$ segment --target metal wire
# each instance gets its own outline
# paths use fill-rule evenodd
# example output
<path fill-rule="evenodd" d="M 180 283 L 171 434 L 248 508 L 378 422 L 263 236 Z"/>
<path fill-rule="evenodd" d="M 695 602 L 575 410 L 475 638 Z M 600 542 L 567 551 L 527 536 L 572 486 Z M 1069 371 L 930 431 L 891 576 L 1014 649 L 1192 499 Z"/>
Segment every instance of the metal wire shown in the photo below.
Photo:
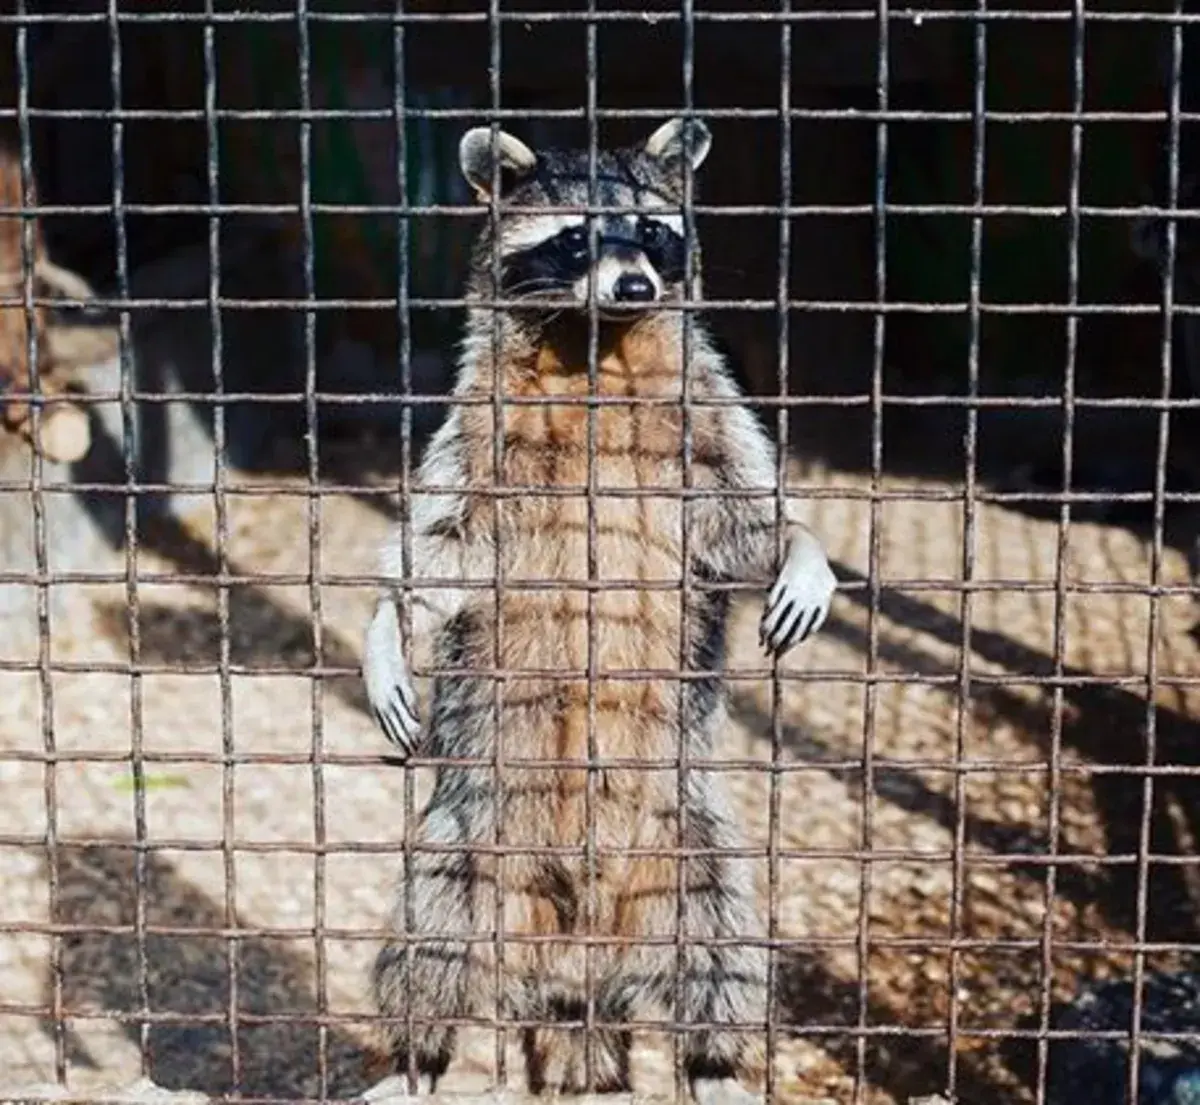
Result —
<path fill-rule="evenodd" d="M 694 1033 L 734 1031 L 762 1045 L 767 1100 L 798 1093 L 861 1105 L 937 1092 L 970 1103 L 1136 1100 L 1161 1041 L 1174 1041 L 1200 1070 L 1200 1022 L 1177 1010 L 1166 1027 L 1150 996 L 1153 976 L 1197 963 L 1200 638 L 1181 610 L 1198 596 L 1170 524 L 1200 515 L 1199 394 L 1179 394 L 1180 326 L 1200 310 L 1182 289 L 1194 219 L 1181 150 L 1200 117 L 1186 94 L 1185 37 L 1200 32 L 1196 13 L 1008 7 L 815 9 L 578 4 L 525 12 L 491 0 L 472 11 L 324 10 L 306 0 L 268 10 L 145 10 L 108 0 L 93 11 L 47 12 L 21 1 L 0 13 L 18 94 L 0 113 L 18 137 L 22 200 L 0 210 L 22 224 L 21 286 L 0 299 L 0 314 L 22 311 L 28 372 L 0 400 L 30 400 L 34 435 L 62 401 L 80 404 L 111 438 L 111 471 L 3 459 L 18 439 L 0 436 L 0 520 L 28 518 L 28 555 L 14 554 L 0 531 L 0 589 L 29 589 L 37 648 L 0 650 L 0 708 L 36 684 L 36 712 L 0 714 L 0 777 L 15 797 L 0 815 L 0 882 L 36 879 L 45 907 L 0 909 L 0 960 L 7 971 L 38 940 L 42 990 L 19 982 L 0 999 L 0 1097 L 17 1094 L 8 1077 L 65 1084 L 137 1074 L 242 1102 L 332 1101 L 363 1088 L 358 1063 L 389 1018 L 348 1002 L 389 915 L 407 964 L 447 943 L 408 893 L 429 855 L 466 859 L 495 876 L 494 908 L 449 938 L 488 965 L 495 1004 L 435 1021 L 410 1006 L 396 1031 L 413 1039 L 429 1026 L 481 1031 L 489 1082 L 516 1085 L 509 1046 L 548 1026 L 582 1033 L 582 1080 L 596 1083 L 610 1032 L 645 1032 L 678 1101 L 687 1100 Z M 589 280 L 586 394 L 513 394 L 503 370 L 472 395 L 458 394 L 447 349 L 441 379 L 423 380 L 420 317 L 491 309 L 491 355 L 502 361 L 505 311 L 561 308 L 560 301 L 436 295 L 417 249 L 425 229 L 553 212 L 588 218 L 592 261 L 601 242 L 600 163 L 611 133 L 637 135 L 671 115 L 706 118 L 717 140 L 701 172 L 683 158 L 682 225 L 704 245 L 704 297 L 685 254 L 681 396 L 604 395 L 598 286 Z M 491 433 L 470 499 L 493 543 L 492 579 L 434 578 L 404 527 L 399 557 L 406 596 L 456 586 L 488 615 L 492 656 L 413 663 L 429 718 L 428 685 L 488 684 L 494 744 L 476 757 L 420 749 L 400 765 L 363 723 L 360 651 L 344 613 L 389 580 L 371 569 L 384 515 L 409 516 L 424 424 L 450 405 Z M 782 562 L 790 505 L 801 499 L 825 522 L 840 591 L 825 629 L 792 660 L 748 656 L 731 621 L 729 661 L 694 657 L 693 617 L 726 598 L 760 612 L 761 584 L 699 575 L 694 520 L 713 502 L 773 512 Z M 522 209 L 507 202 L 497 156 L 486 210 L 429 181 L 423 125 L 454 136 L 483 119 L 497 133 L 571 135 L 587 155 L 587 203 Z M 85 305 L 117 332 L 117 372 L 78 395 L 46 395 L 37 311 Z M 669 495 L 682 513 L 679 579 L 619 578 L 598 552 L 614 499 L 651 511 Z M 109 220 L 114 244 L 95 298 L 84 305 L 38 287 L 37 236 L 64 215 Z M 507 518 L 524 499 L 586 508 L 587 578 L 516 571 Z M 584 410 L 586 477 L 521 486 L 506 473 L 507 427 L 523 412 L 570 416 Z M 679 414 L 681 486 L 618 485 L 604 463 L 607 418 Z M 616 594 L 679 598 L 679 665 L 604 670 Z M 761 1023 L 697 1017 L 689 971 L 752 944 L 767 950 L 769 1000 Z M 557 748 L 528 756 L 509 717 L 525 685 L 587 682 L 586 761 Z M 754 410 L 779 446 L 774 487 L 706 486 L 719 458 L 698 428 L 738 404 Z M 455 845 L 421 840 L 425 774 L 473 768 L 492 779 L 491 830 Z M 587 653 L 545 669 L 503 662 L 523 606 L 550 594 L 586 605 Z M 610 776 L 635 771 L 671 776 L 675 846 L 612 846 Z M 534 773 L 585 780 L 582 839 L 532 844 L 507 822 L 514 795 Z M 186 296 L 140 282 L 137 223 L 195 217 L 207 275 Z M 227 35 L 279 33 L 297 94 L 265 108 L 230 102 Z M 660 685 L 678 748 L 613 753 L 597 688 Z M 672 932 L 631 933 L 605 921 L 611 874 L 669 857 Z M 581 871 L 579 924 L 565 932 L 523 931 L 506 891 L 536 861 L 545 872 Z M 754 898 L 766 935 L 701 933 L 694 888 L 732 864 L 764 872 Z M 245 219 L 277 220 L 281 253 L 297 250 L 297 286 L 247 293 L 224 252 Z M 108 102 L 36 93 L 41 36 L 69 32 L 104 45 L 94 66 Z M 869 226 L 858 291 L 796 292 L 800 268 L 833 269 L 804 246 L 810 223 Z M 324 187 L 324 158 L 355 146 L 372 123 L 393 133 L 392 192 L 375 200 Z M 1100 96 L 1087 71 L 1106 38 L 1170 40 L 1168 80 Z M 556 964 L 563 945 L 582 949 L 583 999 L 549 1023 L 522 1012 L 515 963 Z M 1101 136 L 1118 130 L 1161 137 L 1165 190 L 1094 187 Z M 357 30 L 384 42 L 385 63 L 346 51 L 338 64 L 379 67 L 380 102 L 327 103 L 320 36 Z M 639 1008 L 618 1024 L 603 997 L 606 966 L 631 951 L 675 966 L 658 1021 Z M 206 316 L 206 373 L 162 386 L 140 320 Z M 99 124 L 112 175 L 76 204 L 58 188 L 45 137 Z M 486 46 L 486 71 L 465 77 L 452 105 L 426 103 L 423 34 L 443 27 Z M 1066 80 L 1050 106 L 1004 94 L 1005 34 L 1052 40 Z M 944 195 L 895 196 L 912 125 L 965 137 Z M 361 315 L 394 321 L 374 379 L 331 380 L 326 331 Z M 202 409 L 212 476 L 156 465 L 146 425 L 181 409 Z M 797 181 L 813 171 L 806 137 L 854 127 L 861 184 L 812 202 Z M 1163 225 L 1160 270 L 1105 297 L 1114 261 L 1092 243 L 1137 221 Z M 142 43 L 177 33 L 195 48 L 194 97 L 141 95 Z M 577 84 L 537 94 L 509 42 L 577 30 Z M 1101 387 L 1089 373 L 1089 333 L 1154 331 L 1159 376 L 1138 368 Z M 192 127 L 198 195 L 146 189 L 147 134 Z M 1000 377 L 989 334 L 1051 323 L 1062 343 L 1035 382 Z M 928 293 L 903 276 L 903 227 L 958 233 L 954 279 Z M 727 89 L 707 71 L 712 46 L 756 29 L 779 43 L 754 90 Z M 813 93 L 801 60 L 819 35 L 863 35 L 870 61 L 839 90 Z M 700 324 L 730 338 L 734 366 L 765 364 L 737 400 L 705 396 L 695 374 Z M 1065 155 L 1055 188 L 1005 186 L 1006 150 L 1054 127 Z M 644 87 L 615 88 L 605 36 L 642 30 L 671 37 Z M 957 34 L 952 77 L 906 86 L 897 55 L 916 31 Z M 92 519 L 117 503 L 112 555 L 80 564 L 54 521 L 61 503 Z M 736 724 L 704 755 L 686 728 L 692 694 L 715 677 L 724 682 Z M 262 383 L 288 351 L 270 345 L 247 373 L 240 330 L 291 315 L 304 351 L 277 388 Z M 866 336 L 846 379 L 824 379 L 805 326 L 859 322 Z M 1018 415 L 1022 447 L 1053 470 L 1027 485 L 1001 479 L 989 449 L 994 427 Z M 346 258 L 376 232 L 396 252 L 361 290 L 326 277 L 327 241 Z M 238 194 L 236 133 L 291 137 L 264 154 L 286 185 Z M 707 847 L 689 796 L 706 786 L 726 788 L 743 843 Z M 1064 1009 L 1104 978 L 1129 984 L 1128 1006 L 1102 1024 L 1073 1029 Z M 234 461 L 243 413 L 302 459 L 252 472 Z M 904 333 L 959 325 L 961 340 L 938 373 L 923 375 L 903 355 Z M 1094 446 L 1089 419 L 1118 431 L 1143 419 L 1139 479 L 1104 483 L 1126 440 Z M 162 742 L 162 686 L 212 685 L 214 717 L 184 716 Z M 197 646 L 182 616 L 161 630 L 159 596 L 171 589 L 211 597 L 212 623 Z M 271 726 L 289 728 L 297 677 L 305 682 L 300 742 L 270 741 L 242 713 L 243 691 L 269 703 Z M 863 417 L 858 466 L 841 465 L 806 426 Z M 1048 248 L 998 291 L 1004 232 L 1018 225 Z M 210 538 L 150 509 L 163 496 L 212 498 Z M 102 588 L 118 591 L 123 631 L 91 650 L 80 609 L 101 624 Z M 271 793 L 269 817 L 242 796 L 254 772 L 291 770 L 306 780 Z M 163 768 L 196 773 L 214 793 L 151 796 Z M 297 507 L 270 556 L 244 553 L 247 527 L 277 528 L 289 502 Z M 1138 621 L 1118 663 L 1079 642 Z M 123 687 L 119 708 L 88 696 L 84 722 L 70 709 L 87 679 Z M 170 950 L 206 941 L 219 950 L 211 971 Z M 1085 1041 L 1096 1064 L 1070 1083 L 1071 1041 Z M 203 834 L 185 814 L 212 798 L 219 828 Z M 918 426 L 918 462 L 892 462 L 907 426 Z M 281 907 L 303 862 L 304 915 Z M 114 800 L 95 782 L 120 770 L 132 784 Z M 243 600 L 258 602 L 271 626 L 242 627 Z M 1051 296 L 1039 270 L 1052 248 L 1062 276 Z M 383 1058 L 416 1080 L 418 1053 Z M 1128 531 L 1099 509 L 1141 511 Z M 350 426 L 348 465 L 328 424 Z M 132 1045 L 126 1056 L 104 1052 L 105 1033 Z M 504 258 L 482 259 L 499 289 Z M 746 139 L 773 127 L 770 149 Z M 38 856 L 36 877 L 12 858 Z"/>
<path fill-rule="evenodd" d="M 39 635 L 38 673 L 40 690 L 42 738 L 45 762 L 43 783 L 46 825 L 45 837 L 48 902 L 51 917 L 57 918 L 59 897 L 58 842 L 58 797 L 53 692 L 50 668 L 49 581 L 39 583 L 37 590 L 37 616 Z M 30 223 L 22 225 L 22 281 L 30 388 L 31 392 L 40 391 L 38 334 L 30 298 L 34 285 L 34 267 L 37 261 Z M 61 941 L 52 939 L 49 955 L 53 983 L 50 998 L 54 1027 L 54 1074 L 61 1082 L 66 1076 L 66 1025 L 61 978 L 62 952 Z M 32 457 L 30 489 L 33 510 L 35 558 L 38 576 L 48 580 L 44 484 L 44 467 L 40 454 Z M 20 128 L 21 197 L 29 196 L 33 180 L 31 143 L 28 118 L 18 117 Z M 20 107 L 28 110 L 28 54 L 27 29 L 19 24 L 16 42 Z M 34 434 L 41 428 L 41 413 L 34 404 L 32 413 Z"/>
<path fill-rule="evenodd" d="M 981 203 L 985 188 L 987 150 L 983 106 L 986 102 L 988 45 L 988 24 L 980 20 L 974 27 L 974 53 L 975 67 L 971 186 L 972 200 Z M 978 422 L 976 409 L 968 404 L 964 451 L 965 456 L 962 576 L 967 584 L 975 578 L 977 550 L 976 486 L 978 478 Z M 976 215 L 971 219 L 970 262 L 969 350 L 967 372 L 967 396 L 972 399 L 980 392 L 981 314 L 979 309 L 982 287 L 983 219 Z M 959 692 L 955 731 L 954 761 L 961 761 L 966 752 L 967 704 L 972 693 L 972 664 L 971 641 L 974 596 L 969 589 L 963 589 L 960 610 L 962 633 L 959 657 Z M 950 921 L 950 937 L 957 937 L 962 923 L 965 873 L 966 795 L 962 774 L 955 776 L 954 804 L 955 816 Z M 951 951 L 948 975 L 949 1004 L 947 1030 L 951 1045 L 948 1051 L 947 1090 L 952 1097 L 957 1096 L 959 1074 L 957 1040 L 960 1026 L 960 956 Z M 984 10 L 985 2 L 979 0 L 977 12 Z"/>
<path fill-rule="evenodd" d="M 865 674 L 869 679 L 864 693 L 861 792 L 860 848 L 866 854 L 874 850 L 875 735 L 878 712 L 877 682 L 869 678 L 877 674 L 879 661 L 879 601 L 882 525 L 880 491 L 883 473 L 883 361 L 886 315 L 879 313 L 874 318 L 870 395 L 872 418 L 870 449 L 870 487 L 872 494 L 868 526 L 868 603 L 866 637 Z M 868 1024 L 870 1013 L 869 976 L 871 946 L 870 905 L 873 872 L 869 863 L 862 863 L 859 872 L 856 925 L 857 1025 L 861 1032 Z M 876 299 L 886 300 L 886 213 L 888 132 L 885 120 L 879 119 L 876 130 L 876 183 L 873 201 L 875 224 L 875 281 Z M 889 104 L 888 3 L 880 0 L 878 7 L 880 41 L 877 62 L 877 105 L 884 110 Z M 860 1035 L 855 1039 L 854 1102 L 860 1102 L 867 1091 L 867 1061 L 866 1036 Z"/>
<path fill-rule="evenodd" d="M 139 845 L 147 840 L 147 825 L 144 753 L 143 675 L 137 671 L 141 652 L 141 634 L 139 568 L 139 499 L 126 489 L 124 509 L 125 586 L 129 623 L 130 697 L 130 757 L 132 773 L 134 836 Z M 137 985 L 139 1009 L 139 1048 L 142 1076 L 148 1075 L 151 1067 L 150 1040 L 150 972 L 145 933 L 148 901 L 145 852 L 139 848 L 134 854 L 134 903 Z M 131 312 L 122 309 L 119 318 L 119 343 L 121 402 L 121 442 L 126 488 L 136 479 L 136 413 L 130 395 L 135 377 L 133 361 Z M 125 299 L 130 293 L 130 272 L 126 218 L 124 210 L 125 178 L 125 126 L 118 121 L 112 125 L 112 208 L 115 227 L 118 296 Z M 122 102 L 122 51 L 117 0 L 109 0 L 106 15 L 110 54 L 110 89 L 114 106 Z"/>

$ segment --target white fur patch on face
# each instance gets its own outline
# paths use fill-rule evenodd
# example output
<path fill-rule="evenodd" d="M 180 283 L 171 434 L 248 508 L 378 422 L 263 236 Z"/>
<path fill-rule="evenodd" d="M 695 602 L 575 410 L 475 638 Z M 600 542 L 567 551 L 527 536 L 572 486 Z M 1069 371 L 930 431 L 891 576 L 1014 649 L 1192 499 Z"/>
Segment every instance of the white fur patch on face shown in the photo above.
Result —
<path fill-rule="evenodd" d="M 602 305 L 619 302 L 614 290 L 617 280 L 623 275 L 633 273 L 643 276 L 650 280 L 655 290 L 655 300 L 660 299 L 664 291 L 663 283 L 657 272 L 643 258 L 636 261 L 622 261 L 610 256 L 603 256 L 595 271 L 597 302 Z M 574 290 L 576 297 L 582 302 L 587 303 L 589 294 L 588 277 L 584 276 L 575 283 Z"/>
<path fill-rule="evenodd" d="M 653 199 L 645 205 L 645 216 L 663 224 L 681 238 L 684 233 L 684 223 L 682 215 L 670 213 L 665 203 Z"/>
<path fill-rule="evenodd" d="M 683 232 L 683 220 L 681 216 L 669 213 L 667 209 L 643 206 L 635 212 L 616 216 L 609 225 L 620 234 L 636 241 L 639 223 L 643 220 L 660 224 L 682 238 Z"/>
<path fill-rule="evenodd" d="M 582 215 L 556 213 L 524 218 L 503 229 L 501 247 L 507 254 L 534 248 L 550 240 L 569 227 L 586 227 L 586 221 Z M 684 222 L 681 215 L 672 211 L 667 201 L 653 194 L 644 194 L 639 205 L 631 192 L 619 196 L 616 204 L 625 209 L 621 219 L 630 234 L 634 232 L 639 213 L 661 223 L 681 238 L 684 233 Z"/>

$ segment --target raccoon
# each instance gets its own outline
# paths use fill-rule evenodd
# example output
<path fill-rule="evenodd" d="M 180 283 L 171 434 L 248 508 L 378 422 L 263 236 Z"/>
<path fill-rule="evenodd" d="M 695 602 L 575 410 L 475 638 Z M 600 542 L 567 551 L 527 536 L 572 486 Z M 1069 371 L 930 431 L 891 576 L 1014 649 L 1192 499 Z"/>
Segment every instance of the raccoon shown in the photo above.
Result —
<path fill-rule="evenodd" d="M 454 394 L 460 399 L 425 450 L 410 512 L 384 550 L 383 573 L 390 581 L 365 634 L 364 681 L 378 724 L 403 753 L 443 758 L 417 829 L 412 867 L 373 970 L 374 996 L 387 1021 L 386 1048 L 397 1073 L 415 1065 L 422 1089 L 431 1093 L 452 1058 L 455 1028 L 433 1022 L 498 1015 L 547 1026 L 522 1029 L 526 1076 L 533 1093 L 628 1090 L 630 1022 L 648 1009 L 667 1007 L 690 1026 L 683 1048 L 691 1092 L 698 1102 L 755 1100 L 745 1086 L 766 1017 L 767 953 L 746 861 L 721 854 L 740 843 L 719 773 L 690 768 L 681 803 L 678 758 L 681 733 L 689 759 L 709 757 L 725 716 L 721 680 L 729 590 L 696 589 L 682 605 L 679 580 L 748 581 L 770 588 L 759 633 L 764 647 L 778 656 L 822 627 L 837 584 L 818 538 L 800 522 L 789 522 L 778 557 L 775 452 L 698 319 L 688 346 L 692 497 L 685 507 L 684 322 L 678 303 L 699 296 L 700 251 L 681 220 L 686 159 L 699 170 L 712 144 L 702 121 L 675 119 L 635 147 L 596 152 L 596 200 L 618 215 L 509 210 L 588 206 L 589 160 L 586 151 L 534 150 L 509 133 L 473 128 L 460 141 L 461 170 L 479 198 L 490 202 L 494 175 L 500 180 L 499 216 L 481 231 L 470 275 L 468 321 Z M 437 668 L 466 670 L 435 676 L 425 731 L 410 674 L 411 650 L 426 640 Z M 588 933 L 607 941 L 591 946 L 594 1028 L 584 1037 Z M 682 904 L 685 947 L 679 959 L 673 945 Z M 679 842 L 693 853 L 680 884 Z M 588 370 L 594 309 L 595 384 Z M 486 669 L 506 671 L 498 694 Z M 597 391 L 592 438 L 586 401 Z M 506 936 L 498 969 L 495 925 Z M 503 414 L 490 401 L 499 386 Z"/>

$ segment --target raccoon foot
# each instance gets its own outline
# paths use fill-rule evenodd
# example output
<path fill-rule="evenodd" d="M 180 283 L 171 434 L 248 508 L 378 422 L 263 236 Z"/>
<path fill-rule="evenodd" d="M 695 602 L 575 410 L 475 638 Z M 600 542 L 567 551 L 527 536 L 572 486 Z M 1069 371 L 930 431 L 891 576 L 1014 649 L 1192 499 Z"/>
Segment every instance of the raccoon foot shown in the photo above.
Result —
<path fill-rule="evenodd" d="M 588 1078 L 587 1043 L 583 1032 L 556 1028 L 549 1026 L 527 1029 L 522 1038 L 529 1091 L 536 1095 L 614 1094 L 630 1091 L 629 1051 L 630 1041 L 627 1033 L 602 1030 L 591 1035 L 591 1079 Z M 561 1018 L 583 1019 L 582 1003 L 564 1002 L 552 1012 Z"/>
<path fill-rule="evenodd" d="M 378 604 L 367 631 L 364 651 L 363 674 L 372 714 L 379 728 L 405 758 L 413 754 L 418 744 L 420 729 L 416 694 L 407 665 L 402 654 L 400 631 L 395 604 L 387 598 Z"/>
<path fill-rule="evenodd" d="M 741 1085 L 736 1079 L 729 1077 L 719 1078 L 698 1078 L 691 1084 L 691 1092 L 696 1105 L 763 1105 L 764 1101 L 763 1095 L 753 1093 Z"/>
<path fill-rule="evenodd" d="M 760 645 L 778 656 L 816 632 L 826 620 L 837 583 L 821 545 L 810 533 L 802 532 L 792 538 L 780 573 L 768 596 L 760 628 Z"/>
<path fill-rule="evenodd" d="M 407 1075 L 393 1074 L 384 1078 L 359 1096 L 356 1100 L 359 1105 L 385 1105 L 390 1102 L 398 1102 L 411 1099 L 410 1083 Z M 422 1072 L 418 1074 L 416 1096 L 430 1096 L 435 1090 L 437 1079 L 434 1074 Z"/>

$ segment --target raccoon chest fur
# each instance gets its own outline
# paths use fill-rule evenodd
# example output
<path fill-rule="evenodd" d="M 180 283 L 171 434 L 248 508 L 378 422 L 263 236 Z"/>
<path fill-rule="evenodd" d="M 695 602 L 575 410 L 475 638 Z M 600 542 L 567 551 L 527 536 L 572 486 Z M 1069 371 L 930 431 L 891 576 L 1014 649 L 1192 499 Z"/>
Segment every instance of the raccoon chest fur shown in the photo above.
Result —
<path fill-rule="evenodd" d="M 511 755 L 587 760 L 589 725 L 600 757 L 635 758 L 675 756 L 679 739 L 679 686 L 664 675 L 686 667 L 704 631 L 707 596 L 692 594 L 686 624 L 678 586 L 685 564 L 684 515 L 679 490 L 683 485 L 683 418 L 675 403 L 639 404 L 638 399 L 678 398 L 680 387 L 679 354 L 650 327 L 648 335 L 635 333 L 598 357 L 597 393 L 604 399 L 628 400 L 595 407 L 593 447 L 589 448 L 587 366 L 548 346 L 510 373 L 504 391 L 519 402 L 504 406 L 502 481 L 509 493 L 499 501 L 499 553 L 504 581 L 545 584 L 544 589 L 502 588 L 498 632 L 500 666 L 531 673 L 531 679 L 509 679 L 505 695 L 512 736 L 504 738 Z M 610 773 L 609 784 L 620 791 L 624 774 L 646 776 L 646 772 Z M 491 601 L 479 605 L 479 616 L 489 621 L 496 616 Z M 601 587 L 589 600 L 589 565 Z M 533 672 L 556 673 L 553 681 L 534 678 Z M 481 507 L 490 517 L 479 521 L 490 528 L 491 501 Z M 531 396 L 546 401 L 523 405 L 519 400 Z M 589 690 L 589 659 L 597 678 Z M 594 493 L 589 495 L 589 454 Z"/>
<path fill-rule="evenodd" d="M 596 394 L 601 403 L 594 410 L 594 476 L 597 489 L 661 488 L 675 496 L 682 485 L 683 418 L 676 404 L 681 394 L 681 363 L 677 336 L 658 320 L 644 324 L 598 352 Z M 506 409 L 504 425 L 504 480 L 510 486 L 587 487 L 589 442 L 589 376 L 586 349 L 545 344 L 538 349 L 531 363 L 512 366 L 504 390 L 518 402 Z"/>

